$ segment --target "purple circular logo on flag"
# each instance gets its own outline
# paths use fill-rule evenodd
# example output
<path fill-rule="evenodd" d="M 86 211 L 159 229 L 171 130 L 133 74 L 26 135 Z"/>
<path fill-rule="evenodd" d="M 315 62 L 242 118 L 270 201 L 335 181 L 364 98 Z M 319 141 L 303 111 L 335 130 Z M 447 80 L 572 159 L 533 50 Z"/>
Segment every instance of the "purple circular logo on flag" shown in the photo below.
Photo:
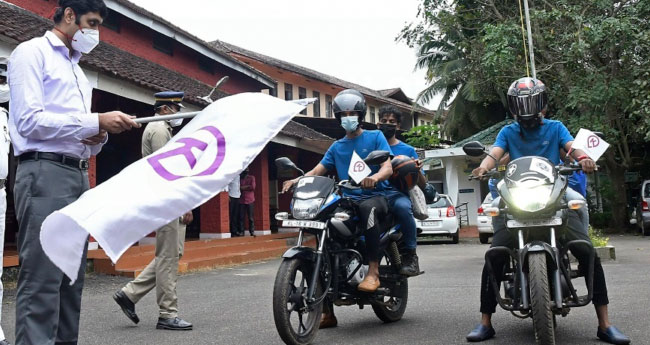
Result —
<path fill-rule="evenodd" d="M 205 126 L 192 134 L 202 139 L 202 140 L 192 137 L 181 138 L 174 143 L 178 144 L 182 144 L 182 146 L 160 153 L 154 155 L 147 159 L 148 163 L 152 166 L 155 172 L 163 178 L 169 181 L 173 181 L 185 177 L 204 176 L 214 174 L 218 169 L 224 160 L 226 152 L 226 140 L 222 133 L 215 126 Z M 197 172 L 193 171 L 200 167 L 206 167 Z M 215 150 L 216 146 L 216 154 L 212 154 Z"/>

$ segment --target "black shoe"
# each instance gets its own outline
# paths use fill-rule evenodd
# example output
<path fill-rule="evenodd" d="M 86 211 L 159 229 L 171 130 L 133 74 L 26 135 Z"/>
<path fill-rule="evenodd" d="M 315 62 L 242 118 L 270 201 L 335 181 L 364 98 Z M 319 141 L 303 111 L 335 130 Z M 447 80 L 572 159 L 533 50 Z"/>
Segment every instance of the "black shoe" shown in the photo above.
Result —
<path fill-rule="evenodd" d="M 135 305 L 126 295 L 121 289 L 114 294 L 113 298 L 115 301 L 121 308 L 124 313 L 130 320 L 136 324 L 140 323 L 139 322 L 139 318 L 135 311 Z"/>
<path fill-rule="evenodd" d="M 178 330 L 192 330 L 193 328 L 192 324 L 183 320 L 178 317 L 170 318 L 166 319 L 162 318 L 159 318 L 155 329 Z"/>
<path fill-rule="evenodd" d="M 403 275 L 410 276 L 416 276 L 420 274 L 419 264 L 419 260 L 417 254 L 413 252 L 403 254 L 402 266 L 399 273 Z"/>
<path fill-rule="evenodd" d="M 0 345 L 12 345 L 8 342 L 9 341 L 5 339 L 0 341 Z"/>
<path fill-rule="evenodd" d="M 250 236 L 252 237 L 256 237 L 257 236 L 253 233 L 255 232 L 250 232 Z"/>

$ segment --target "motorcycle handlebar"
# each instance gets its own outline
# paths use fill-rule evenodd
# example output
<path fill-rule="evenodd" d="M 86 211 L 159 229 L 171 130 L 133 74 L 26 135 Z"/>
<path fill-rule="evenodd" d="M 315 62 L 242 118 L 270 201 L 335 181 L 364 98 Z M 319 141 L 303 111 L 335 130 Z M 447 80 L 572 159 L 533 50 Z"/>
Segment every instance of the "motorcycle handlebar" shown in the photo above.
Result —
<path fill-rule="evenodd" d="M 339 187 L 351 190 L 356 190 L 361 189 L 361 186 L 353 181 L 349 180 L 342 180 L 337 184 Z"/>

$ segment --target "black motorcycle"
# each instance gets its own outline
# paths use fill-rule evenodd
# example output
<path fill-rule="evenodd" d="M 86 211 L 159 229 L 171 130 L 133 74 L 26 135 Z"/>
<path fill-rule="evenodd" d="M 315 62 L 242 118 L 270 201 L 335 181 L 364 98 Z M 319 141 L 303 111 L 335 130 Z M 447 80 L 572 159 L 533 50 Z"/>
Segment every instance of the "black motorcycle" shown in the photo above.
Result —
<path fill-rule="evenodd" d="M 567 176 L 576 171 L 582 170 L 580 166 L 554 165 L 544 157 L 522 157 L 487 173 L 487 177 L 504 178 L 497 186 L 499 197 L 484 212 L 491 216 L 504 216 L 506 221 L 506 231 L 515 232 L 518 244 L 515 249 L 504 247 L 492 247 L 486 252 L 485 257 L 490 279 L 500 306 L 520 318 L 532 318 L 537 344 L 550 345 L 555 344 L 556 315 L 567 316 L 571 308 L 585 306 L 591 301 L 593 294 L 593 277 L 595 252 L 591 243 L 583 240 L 572 240 L 561 247 L 556 240 L 556 229 L 567 224 L 568 209 L 577 210 L 586 206 L 583 199 L 569 200 L 564 197 L 568 182 Z M 579 247 L 590 255 L 589 265 L 583 270 L 572 269 L 567 251 Z M 509 258 L 505 267 L 505 272 L 501 272 L 504 296 L 499 291 L 497 275 L 491 267 L 494 260 L 503 259 L 504 255 Z M 481 156 L 487 152 L 484 146 L 478 142 L 471 142 L 462 147 L 468 156 Z M 584 275 L 579 272 L 586 272 L 586 284 L 587 294 L 579 296 L 571 280 Z"/>
<path fill-rule="evenodd" d="M 396 242 L 401 238 L 401 233 L 397 231 L 390 215 L 382 223 L 379 252 L 383 254 L 379 268 L 381 286 L 373 293 L 357 291 L 357 285 L 363 280 L 368 269 L 367 261 L 364 257 L 365 249 L 362 227 L 358 226 L 357 208 L 354 201 L 341 195 L 342 190 L 361 188 L 346 180 L 336 183 L 332 178 L 307 175 L 285 156 L 274 161 L 278 169 L 299 171 L 303 176 L 296 183 L 291 204 L 291 219 L 288 212 L 277 213 L 275 218 L 282 222 L 282 227 L 292 227 L 300 229 L 297 245 L 285 253 L 275 279 L 273 295 L 273 310 L 276 329 L 285 344 L 309 344 L 314 338 L 319 328 L 323 304 L 327 299 L 335 305 L 358 305 L 360 309 L 369 304 L 379 319 L 385 322 L 394 322 L 400 320 L 406 309 L 408 297 L 408 277 L 399 274 L 401 261 Z M 388 151 L 372 151 L 364 161 L 369 165 L 378 165 L 389 158 Z M 313 235 L 316 240 L 316 248 L 302 245 L 307 234 Z"/>

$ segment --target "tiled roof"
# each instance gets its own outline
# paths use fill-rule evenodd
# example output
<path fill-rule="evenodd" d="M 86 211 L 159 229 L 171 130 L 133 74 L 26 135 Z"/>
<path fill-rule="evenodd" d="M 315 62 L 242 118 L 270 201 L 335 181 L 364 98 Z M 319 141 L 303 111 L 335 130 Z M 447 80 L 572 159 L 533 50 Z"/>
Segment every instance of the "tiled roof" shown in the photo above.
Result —
<path fill-rule="evenodd" d="M 211 44 L 184 30 L 161 17 L 127 0 L 113 0 L 114 2 L 150 19 L 158 22 L 177 33 L 187 37 L 188 38 L 201 46 L 241 67 L 270 81 L 274 80 L 273 79 L 253 67 L 241 62 L 220 50 L 214 48 Z M 175 36 L 171 37 L 175 39 Z"/>
<path fill-rule="evenodd" d="M 302 124 L 295 121 L 290 121 L 283 129 L 284 134 L 298 138 L 302 138 L 310 140 L 327 141 L 333 141 L 334 139 L 326 135 L 312 129 Z"/>
<path fill-rule="evenodd" d="M 504 127 L 514 122 L 511 120 L 504 120 L 491 126 L 465 139 L 454 144 L 452 147 L 456 148 L 461 147 L 465 144 L 472 141 L 478 141 L 487 146 L 493 145 L 500 130 Z"/>
<path fill-rule="evenodd" d="M 405 108 L 411 111 L 413 104 L 403 102 L 384 96 L 381 92 L 328 75 L 311 69 L 288 62 L 245 49 L 226 42 L 217 40 L 210 43 L 217 49 L 227 53 L 232 53 L 242 55 L 279 68 L 297 73 L 304 76 L 327 83 L 336 85 L 343 88 L 350 88 L 358 90 L 364 94 L 385 102 Z M 416 105 L 417 111 L 434 116 L 434 111 Z"/>
<path fill-rule="evenodd" d="M 200 106 L 207 106 L 206 102 L 198 98 L 206 95 L 212 90 L 211 86 L 168 69 L 149 61 L 131 54 L 107 43 L 101 42 L 91 53 L 82 57 L 80 64 L 83 66 L 111 76 L 131 82 L 154 92 L 175 89 L 185 90 L 185 101 Z M 0 2 L 0 34 L 16 41 L 23 42 L 35 37 L 42 36 L 44 32 L 52 27 L 53 22 L 16 6 L 2 2 Z M 280 132 L 285 135 L 313 140 L 321 140 L 325 141 L 333 139 L 296 122 L 292 121 Z M 213 100 L 229 95 L 217 89 L 213 95 Z"/>
<path fill-rule="evenodd" d="M 122 50 L 105 42 L 101 42 L 90 54 L 82 56 L 80 64 L 89 68 L 117 78 L 127 80 L 137 85 L 156 91 L 160 91 L 176 89 L 184 90 L 186 94 L 185 101 L 200 106 L 206 106 L 206 102 L 197 98 L 206 95 L 211 91 L 212 86 L 188 77 Z M 0 1 L 0 34 L 16 40 L 22 42 L 42 35 L 53 26 L 53 22 L 23 9 Z M 212 95 L 215 99 L 228 95 L 218 90 Z"/>

